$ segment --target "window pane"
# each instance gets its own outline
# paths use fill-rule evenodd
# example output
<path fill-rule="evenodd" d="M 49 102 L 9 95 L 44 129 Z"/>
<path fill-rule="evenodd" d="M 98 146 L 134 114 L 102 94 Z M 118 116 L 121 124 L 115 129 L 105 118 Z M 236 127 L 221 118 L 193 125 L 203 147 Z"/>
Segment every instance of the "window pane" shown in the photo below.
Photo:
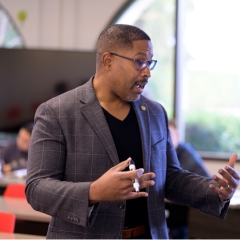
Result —
<path fill-rule="evenodd" d="M 240 47 L 240 34 L 239 30 L 240 14 L 239 15 L 240 4 L 240 0 L 187 0 L 182 2 L 184 5 L 184 23 L 185 23 L 183 35 L 184 47 L 184 75 L 182 85 L 182 94 L 183 98 L 182 105 L 182 111 L 184 115 L 185 123 L 185 135 L 186 141 L 190 142 L 197 150 L 202 151 L 229 153 L 235 152 L 240 146 L 240 69 L 239 65 Z"/>
<path fill-rule="evenodd" d="M 174 58 L 175 36 L 174 38 L 175 30 L 175 0 L 150 0 L 146 1 L 138 0 L 133 3 L 132 7 L 128 8 L 129 12 L 122 13 L 130 18 L 125 18 L 123 17 L 116 22 L 134 25 L 144 30 L 151 38 L 153 45 L 154 54 L 153 59 L 158 61 L 156 67 L 151 73 L 151 77 L 144 91 L 144 95 L 161 103 L 166 108 L 169 117 L 173 117 L 173 96 L 174 86 L 173 88 L 174 80 Z"/>
<path fill-rule="evenodd" d="M 10 17 L 3 7 L 2 7 L 0 3 L 0 48 L 23 48 L 23 41 L 21 37 L 10 18 Z"/>

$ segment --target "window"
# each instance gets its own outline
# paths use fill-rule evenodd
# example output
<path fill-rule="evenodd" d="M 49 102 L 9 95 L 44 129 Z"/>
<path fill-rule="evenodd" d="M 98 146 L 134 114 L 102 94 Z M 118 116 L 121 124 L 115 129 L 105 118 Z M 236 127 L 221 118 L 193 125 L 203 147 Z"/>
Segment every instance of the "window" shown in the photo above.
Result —
<path fill-rule="evenodd" d="M 0 3 L 0 48 L 23 48 L 24 45 L 23 40 L 21 36 L 13 22 L 10 18 L 10 16 L 6 11 Z"/>
<path fill-rule="evenodd" d="M 175 31 L 175 0 L 163 0 L 159 1 L 147 0 L 149 1 L 141 0 L 133 1 L 133 3 L 115 23 L 119 23 L 132 24 L 144 30 L 150 37 L 152 39 L 154 51 L 154 59 L 158 60 L 156 67 L 151 73 L 151 77 L 144 91 L 144 95 L 161 103 L 167 111 L 169 117 L 173 117 L 173 102 L 174 86 L 173 88 L 174 80 L 174 65 Z"/>
<path fill-rule="evenodd" d="M 185 139 L 193 145 L 197 150 L 202 151 L 216 153 L 234 153 L 240 146 L 240 71 L 239 65 L 240 47 L 240 38 L 239 27 L 240 17 L 239 12 L 240 4 L 240 0 L 210 0 L 190 0 L 186 1 L 182 1 L 183 5 L 182 9 L 184 26 L 182 33 L 184 59 L 183 64 L 184 74 L 182 77 L 182 104 L 181 108 L 185 125 Z"/>
<path fill-rule="evenodd" d="M 237 151 L 240 146 L 240 70 L 239 66 L 240 46 L 240 34 L 238 30 L 240 2 L 239 0 L 180 0 L 176 1 L 170 0 L 156 0 L 151 2 L 146 6 L 141 8 L 141 14 L 129 14 L 135 17 L 124 21 L 120 17 L 118 22 L 132 24 L 141 28 L 148 33 L 152 40 L 154 48 L 154 59 L 159 60 L 153 72 L 145 95 L 160 102 L 166 108 L 169 118 L 176 116 L 179 121 L 179 126 L 184 140 L 191 143 L 201 154 L 207 156 L 228 157 L 230 153 Z M 140 4 L 143 0 L 133 1 L 133 5 Z M 174 57 L 176 48 L 176 67 L 174 70 Z M 175 27 L 178 33 L 175 46 Z M 174 84 L 175 80 L 177 85 L 177 91 L 174 92 Z M 175 16 L 179 17 L 175 25 Z M 131 11 L 139 9 L 135 6 Z"/>

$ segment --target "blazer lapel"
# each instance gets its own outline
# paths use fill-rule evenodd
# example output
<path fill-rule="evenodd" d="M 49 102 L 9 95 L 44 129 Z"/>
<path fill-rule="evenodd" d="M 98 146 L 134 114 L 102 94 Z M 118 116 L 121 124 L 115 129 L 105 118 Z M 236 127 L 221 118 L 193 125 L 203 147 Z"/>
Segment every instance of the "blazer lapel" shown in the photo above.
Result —
<path fill-rule="evenodd" d="M 145 172 L 149 172 L 150 170 L 150 160 L 151 146 L 150 127 L 149 114 L 148 107 L 147 103 L 143 101 L 141 97 L 140 98 L 140 99 L 132 103 L 137 117 L 140 131 L 142 144 L 143 158 L 143 163 L 145 171 Z"/>
<path fill-rule="evenodd" d="M 96 97 L 92 84 L 92 79 L 84 85 L 83 88 L 79 88 L 81 92 L 79 94 L 80 98 L 80 102 L 85 105 L 81 105 L 80 110 L 87 120 L 104 146 L 108 154 L 114 165 L 118 164 L 119 162 L 117 151 L 114 142 L 109 128 L 102 109 L 97 98 Z"/>

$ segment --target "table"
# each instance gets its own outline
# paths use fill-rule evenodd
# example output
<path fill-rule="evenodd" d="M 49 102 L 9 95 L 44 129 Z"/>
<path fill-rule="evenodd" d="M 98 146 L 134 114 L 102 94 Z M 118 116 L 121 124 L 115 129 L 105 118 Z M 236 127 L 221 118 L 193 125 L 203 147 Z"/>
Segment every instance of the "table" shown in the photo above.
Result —
<path fill-rule="evenodd" d="M 34 210 L 26 200 L 27 199 L 16 198 L 6 197 L 0 196 L 0 211 L 6 212 L 10 212 L 15 214 L 16 215 L 16 219 L 21 220 L 33 221 L 40 222 L 50 222 L 51 217 L 48 215 Z"/>
<path fill-rule="evenodd" d="M 21 184 L 26 182 L 26 176 L 27 170 L 25 169 L 21 169 L 23 170 L 18 170 L 10 172 L 11 173 L 3 174 L 0 172 L 0 187 L 6 187 L 8 184 L 13 183 L 21 183 Z"/>
<path fill-rule="evenodd" d="M 26 174 L 27 170 L 25 169 L 21 170 L 17 170 L 6 174 L 2 174 L 0 170 L 0 195 L 4 195 L 3 194 L 7 185 L 12 183 L 16 184 L 25 184 L 26 180 Z"/>
<path fill-rule="evenodd" d="M 46 236 L 47 231 L 49 222 L 50 222 L 51 217 L 48 215 L 34 210 L 28 203 L 26 199 L 17 198 L 13 198 L 0 196 L 0 211 L 10 212 L 15 214 L 16 216 L 16 221 L 14 233 L 30 234 L 35 235 L 39 235 Z"/>
<path fill-rule="evenodd" d="M 240 209 L 240 190 L 236 190 L 236 191 L 231 200 L 230 201 L 230 209 Z"/>
<path fill-rule="evenodd" d="M 45 236 L 35 235 L 26 234 L 14 233 L 6 233 L 0 232 L 0 239 L 46 239 L 46 237 Z"/>

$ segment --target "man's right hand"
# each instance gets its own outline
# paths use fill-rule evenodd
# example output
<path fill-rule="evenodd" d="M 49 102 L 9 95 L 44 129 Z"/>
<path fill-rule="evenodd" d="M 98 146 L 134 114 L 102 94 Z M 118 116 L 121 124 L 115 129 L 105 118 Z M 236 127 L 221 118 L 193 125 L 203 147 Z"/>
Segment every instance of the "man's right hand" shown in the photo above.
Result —
<path fill-rule="evenodd" d="M 4 173 L 8 173 L 12 171 L 12 169 L 11 164 L 4 164 L 2 167 L 2 172 Z"/>
<path fill-rule="evenodd" d="M 90 185 L 89 194 L 89 204 L 91 205 L 103 201 L 117 201 L 137 198 L 140 197 L 147 197 L 149 193 L 145 192 L 140 192 L 136 193 L 133 187 L 132 179 L 133 180 L 138 177 L 140 185 L 140 189 L 145 188 L 149 186 L 152 186 L 156 183 L 152 180 L 156 175 L 152 172 L 143 174 L 144 169 L 138 169 L 131 171 L 122 171 L 129 166 L 130 157 L 128 159 L 111 168 L 104 174 Z"/>

